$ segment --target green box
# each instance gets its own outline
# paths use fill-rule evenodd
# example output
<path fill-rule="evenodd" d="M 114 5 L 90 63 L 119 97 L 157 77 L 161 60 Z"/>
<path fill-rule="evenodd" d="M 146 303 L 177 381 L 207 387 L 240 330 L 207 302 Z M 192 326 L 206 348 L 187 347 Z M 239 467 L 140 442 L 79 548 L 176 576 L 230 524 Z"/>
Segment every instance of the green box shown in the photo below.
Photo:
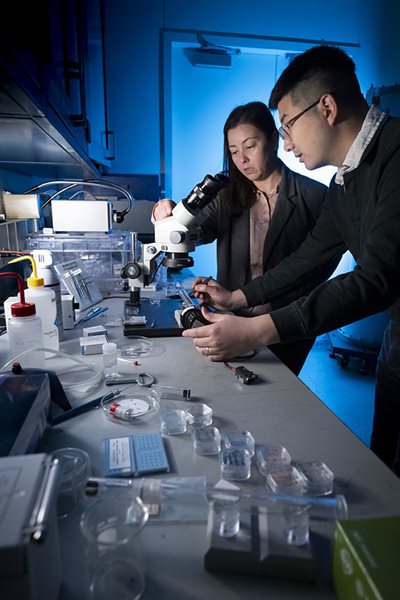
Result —
<path fill-rule="evenodd" d="M 338 600 L 398 600 L 400 596 L 400 516 L 372 519 L 348 520 L 338 521 L 336 525 L 334 544 L 333 567 L 333 579 Z"/>

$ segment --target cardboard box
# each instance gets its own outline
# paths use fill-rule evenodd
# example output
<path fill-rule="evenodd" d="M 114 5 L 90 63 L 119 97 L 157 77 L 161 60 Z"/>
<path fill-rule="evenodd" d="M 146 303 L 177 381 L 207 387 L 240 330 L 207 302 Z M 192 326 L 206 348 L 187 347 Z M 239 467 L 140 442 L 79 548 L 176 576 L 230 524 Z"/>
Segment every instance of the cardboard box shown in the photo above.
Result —
<path fill-rule="evenodd" d="M 372 519 L 348 520 L 338 521 L 336 525 L 334 545 L 333 568 L 333 578 L 338 600 L 397 600 L 400 596 L 400 516 Z"/>

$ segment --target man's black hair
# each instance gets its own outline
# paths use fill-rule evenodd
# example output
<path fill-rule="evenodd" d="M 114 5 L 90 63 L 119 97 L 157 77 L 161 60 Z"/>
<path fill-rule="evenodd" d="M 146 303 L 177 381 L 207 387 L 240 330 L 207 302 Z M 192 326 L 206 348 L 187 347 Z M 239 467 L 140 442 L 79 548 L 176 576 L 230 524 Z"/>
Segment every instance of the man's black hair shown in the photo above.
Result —
<path fill-rule="evenodd" d="M 362 95 L 355 72 L 355 63 L 344 51 L 337 47 L 323 45 L 311 48 L 295 58 L 282 73 L 275 85 L 270 95 L 269 104 L 270 109 L 276 109 L 281 99 L 286 95 L 290 95 L 294 103 L 299 105 L 311 103 L 324 93 L 333 93 L 339 91 L 342 102 L 348 105 L 360 102 Z"/>

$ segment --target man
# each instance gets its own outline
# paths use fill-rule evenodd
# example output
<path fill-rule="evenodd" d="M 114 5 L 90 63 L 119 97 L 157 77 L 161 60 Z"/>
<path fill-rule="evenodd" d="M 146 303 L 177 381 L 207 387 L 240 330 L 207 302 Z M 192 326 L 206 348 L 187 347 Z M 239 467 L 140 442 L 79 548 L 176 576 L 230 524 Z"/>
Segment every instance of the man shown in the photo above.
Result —
<path fill-rule="evenodd" d="M 249 307 L 270 301 L 286 293 L 333 257 L 350 250 L 357 263 L 355 270 L 323 283 L 306 296 L 285 307 L 251 319 L 215 314 L 203 309 L 204 316 L 213 324 L 201 328 L 185 331 L 183 335 L 192 337 L 197 350 L 213 361 L 241 354 L 258 345 L 286 342 L 321 334 L 389 308 L 391 315 L 378 364 L 374 420 L 371 448 L 387 465 L 393 466 L 400 428 L 400 119 L 390 118 L 376 107 L 369 108 L 360 90 L 353 61 L 341 49 L 325 46 L 313 47 L 293 60 L 280 77 L 271 93 L 270 107 L 278 110 L 281 123 L 280 133 L 287 151 L 292 151 L 309 170 L 331 163 L 339 168 L 330 185 L 327 199 L 317 224 L 299 249 L 273 269 L 240 289 L 230 293 L 214 281 L 194 286 L 198 297 L 221 309 L 230 310 L 245 306 Z"/>

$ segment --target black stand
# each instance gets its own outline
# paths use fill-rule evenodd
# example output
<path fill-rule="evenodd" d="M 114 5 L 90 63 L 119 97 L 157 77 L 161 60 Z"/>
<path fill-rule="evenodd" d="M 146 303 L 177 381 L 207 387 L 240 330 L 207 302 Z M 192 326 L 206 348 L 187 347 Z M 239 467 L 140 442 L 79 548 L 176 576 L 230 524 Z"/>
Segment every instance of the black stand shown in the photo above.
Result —
<path fill-rule="evenodd" d="M 213 511 L 210 509 L 208 526 L 209 548 L 205 554 L 204 567 L 210 571 L 220 571 L 262 576 L 270 576 L 287 579 L 289 578 L 306 581 L 316 581 L 316 564 L 312 555 L 309 543 L 303 546 L 296 546 L 288 544 L 283 535 L 280 515 L 267 515 L 266 507 L 251 507 L 250 511 L 241 515 L 241 527 L 237 536 L 232 538 L 223 538 L 213 532 Z"/>

